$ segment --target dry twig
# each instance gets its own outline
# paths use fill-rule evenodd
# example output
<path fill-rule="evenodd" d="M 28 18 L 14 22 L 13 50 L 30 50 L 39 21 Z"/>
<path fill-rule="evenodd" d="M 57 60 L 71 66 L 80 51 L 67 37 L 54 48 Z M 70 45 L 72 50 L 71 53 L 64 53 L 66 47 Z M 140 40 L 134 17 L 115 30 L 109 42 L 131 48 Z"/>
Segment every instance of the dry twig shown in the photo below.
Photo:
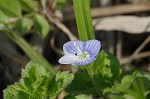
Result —
<path fill-rule="evenodd" d="M 129 63 L 134 60 L 143 58 L 148 57 L 150 57 L 150 51 L 146 51 L 148 52 L 142 52 L 133 57 L 133 55 L 131 58 L 131 56 L 124 58 L 123 57 L 120 61 L 121 64 L 125 64 Z"/>
<path fill-rule="evenodd" d="M 139 12 L 150 11 L 150 4 L 135 4 L 137 5 L 131 4 L 126 4 L 124 5 L 120 5 L 107 7 L 101 8 L 95 8 L 91 10 L 92 17 L 106 16 L 115 15 L 121 14 L 134 13 Z"/>
<path fill-rule="evenodd" d="M 43 14 L 48 18 L 49 22 L 53 23 L 54 24 L 60 29 L 68 36 L 70 40 L 77 40 L 77 37 L 73 35 L 73 34 L 64 24 L 60 22 L 61 21 L 57 19 L 59 18 L 54 18 L 50 15 L 46 9 L 46 1 L 45 0 L 41 0 L 41 4 L 43 8 Z M 50 41 L 50 44 L 53 50 L 57 53 L 62 55 L 63 53 L 60 49 L 56 48 L 55 43 L 55 36 L 57 35 L 54 34 Z"/>
<path fill-rule="evenodd" d="M 71 31 L 62 23 L 57 19 L 52 17 L 51 15 L 50 17 L 50 15 L 47 11 L 45 6 L 46 4 L 45 5 L 46 1 L 45 0 L 41 0 L 42 5 L 43 9 L 44 16 L 45 15 L 48 19 L 48 20 L 54 24 L 60 29 L 68 36 L 70 40 L 77 40 L 77 36 L 76 38 Z"/>
<path fill-rule="evenodd" d="M 140 46 L 136 49 L 132 55 L 126 58 L 121 59 L 120 62 L 122 64 L 130 63 L 132 61 L 136 59 L 145 58 L 146 57 L 150 57 L 150 51 L 138 53 L 150 42 L 150 36 L 148 36 Z"/>
<path fill-rule="evenodd" d="M 65 54 L 63 52 L 63 51 L 57 48 L 56 49 L 55 42 L 55 38 L 56 34 L 53 34 L 52 38 L 50 40 L 50 44 L 53 50 L 57 53 L 61 55 Z"/>

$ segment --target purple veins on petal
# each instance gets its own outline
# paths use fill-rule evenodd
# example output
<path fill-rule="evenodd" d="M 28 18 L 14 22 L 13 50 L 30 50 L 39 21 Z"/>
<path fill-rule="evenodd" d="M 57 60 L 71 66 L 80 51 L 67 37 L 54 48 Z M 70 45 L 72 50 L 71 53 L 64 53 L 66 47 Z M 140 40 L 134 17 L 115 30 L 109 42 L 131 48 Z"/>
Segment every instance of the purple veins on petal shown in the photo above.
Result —
<path fill-rule="evenodd" d="M 90 59 L 79 61 L 71 64 L 74 66 L 83 66 L 88 64 L 94 61 L 96 58 L 88 58 Z"/>
<path fill-rule="evenodd" d="M 95 58 L 99 51 L 101 47 L 100 41 L 96 40 L 90 40 L 86 42 L 82 42 L 82 41 L 77 40 L 75 41 L 70 41 L 64 44 L 63 48 L 65 55 L 59 59 L 59 63 L 64 64 L 71 64 L 77 66 L 87 65 L 88 64 L 94 61 L 97 58 Z"/>
<path fill-rule="evenodd" d="M 80 50 L 84 50 L 84 46 L 85 45 L 84 42 L 75 40 L 75 41 L 70 41 L 66 43 L 63 45 L 63 50 L 65 54 L 75 54 L 76 52 L 78 52 L 78 49 L 80 49 Z M 78 46 L 78 49 L 77 49 Z M 76 43 L 76 45 L 75 44 Z M 77 47 L 76 47 L 77 46 Z"/>
<path fill-rule="evenodd" d="M 86 45 L 85 50 L 91 54 L 91 57 L 94 57 L 98 54 L 101 47 L 100 41 L 96 40 L 90 40 L 86 42 L 85 41 Z"/>

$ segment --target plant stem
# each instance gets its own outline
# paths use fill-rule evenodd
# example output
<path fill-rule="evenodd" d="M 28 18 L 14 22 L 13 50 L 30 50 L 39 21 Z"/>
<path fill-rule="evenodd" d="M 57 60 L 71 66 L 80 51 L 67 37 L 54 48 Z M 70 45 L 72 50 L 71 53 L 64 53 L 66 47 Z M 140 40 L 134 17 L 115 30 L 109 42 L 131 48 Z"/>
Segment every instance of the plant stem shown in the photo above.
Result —
<path fill-rule="evenodd" d="M 92 19 L 90 9 L 90 1 L 88 0 L 73 0 L 75 13 L 76 19 L 78 30 L 78 32 L 80 40 L 85 41 L 92 39 L 96 39 L 95 38 L 94 32 L 92 24 Z"/>
<path fill-rule="evenodd" d="M 95 39 L 94 31 L 93 29 L 92 20 L 90 8 L 90 0 L 73 0 L 75 13 L 78 30 L 78 32 L 80 40 L 85 41 L 93 39 Z M 97 84 L 94 79 L 89 67 L 90 66 L 86 66 L 87 71 L 92 82 L 95 88 L 99 95 L 100 94 L 102 97 L 101 90 L 97 89 L 99 88 Z"/>
<path fill-rule="evenodd" d="M 102 96 L 101 91 L 97 88 L 99 88 L 95 80 L 94 80 L 92 72 L 90 70 L 89 65 L 87 65 L 86 68 L 87 71 L 91 80 L 91 81 L 93 84 L 97 92 L 100 96 Z M 91 63 L 91 65 L 92 65 L 92 64 Z"/>
<path fill-rule="evenodd" d="M 43 56 L 39 54 L 35 51 L 34 50 L 25 40 L 14 32 L 9 29 L 5 29 L 3 30 L 2 30 L 9 38 L 22 48 L 22 49 L 33 61 L 38 62 L 44 66 L 51 74 L 52 75 L 54 75 L 56 72 L 54 68 L 52 66 Z"/>

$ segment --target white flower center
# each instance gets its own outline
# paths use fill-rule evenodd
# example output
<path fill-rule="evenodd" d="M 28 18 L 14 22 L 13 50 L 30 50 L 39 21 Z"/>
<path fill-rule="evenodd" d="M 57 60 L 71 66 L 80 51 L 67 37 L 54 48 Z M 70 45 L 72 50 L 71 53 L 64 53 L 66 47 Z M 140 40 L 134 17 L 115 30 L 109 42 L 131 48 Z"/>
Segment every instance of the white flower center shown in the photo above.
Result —
<path fill-rule="evenodd" d="M 89 54 L 87 51 L 81 51 L 81 49 L 79 48 L 77 43 L 75 42 L 74 41 L 74 45 L 78 51 L 78 52 L 74 54 L 80 59 L 83 60 L 89 58 L 90 55 Z"/>
<path fill-rule="evenodd" d="M 81 59 L 85 59 L 89 58 L 90 55 L 89 54 L 87 51 L 83 51 L 85 52 L 81 52 L 77 53 L 78 58 Z"/>

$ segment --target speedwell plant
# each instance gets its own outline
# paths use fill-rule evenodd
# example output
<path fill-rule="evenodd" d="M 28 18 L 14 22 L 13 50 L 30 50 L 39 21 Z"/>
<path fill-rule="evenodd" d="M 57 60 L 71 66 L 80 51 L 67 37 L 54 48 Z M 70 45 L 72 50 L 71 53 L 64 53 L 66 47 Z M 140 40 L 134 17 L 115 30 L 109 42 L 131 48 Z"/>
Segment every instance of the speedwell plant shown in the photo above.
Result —
<path fill-rule="evenodd" d="M 90 12 L 90 0 L 73 0 L 79 37 L 79 40 L 74 41 L 70 41 L 64 44 L 63 48 L 64 54 L 58 61 L 59 63 L 64 64 L 71 64 L 72 66 L 76 66 L 80 70 L 75 74 L 71 73 L 67 71 L 60 72 L 60 71 L 55 72 L 53 68 L 48 65 L 47 61 L 40 56 L 35 53 L 31 53 L 32 48 L 21 39 L 17 36 L 11 30 L 7 28 L 3 28 L 3 31 L 22 48 L 26 51 L 26 52 L 32 59 L 22 71 L 20 81 L 8 86 L 4 91 L 4 99 L 56 99 L 62 91 L 66 93 L 63 93 L 64 99 L 92 99 L 97 97 L 101 99 L 143 99 L 148 98 L 148 96 L 150 85 L 148 84 L 150 80 L 150 74 L 141 73 L 137 71 L 130 74 L 121 74 L 120 65 L 119 61 L 115 56 L 108 52 L 104 50 L 100 51 L 101 47 L 101 42 L 95 38 L 95 37 L 92 25 L 92 20 Z M 0 7 L 6 1 L 10 1 L 13 4 L 12 0 L 1 0 Z M 35 19 L 42 19 L 39 16 Z M 38 21 L 37 23 L 39 23 L 44 21 Z M 20 1 L 27 1 L 25 0 L 17 0 Z M 11 8 L 10 11 L 14 11 Z M 25 45 L 28 48 L 24 48 Z M 2 7 L 5 8 L 5 6 Z M 29 1 L 31 0 L 26 0 Z"/>

